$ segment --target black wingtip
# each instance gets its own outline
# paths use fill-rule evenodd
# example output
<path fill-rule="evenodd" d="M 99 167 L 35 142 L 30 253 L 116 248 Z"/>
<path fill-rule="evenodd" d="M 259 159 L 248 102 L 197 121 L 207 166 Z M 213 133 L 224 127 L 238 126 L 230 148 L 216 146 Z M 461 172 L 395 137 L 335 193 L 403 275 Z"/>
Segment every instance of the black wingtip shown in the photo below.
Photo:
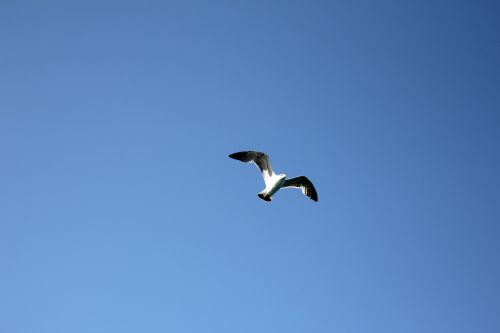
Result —
<path fill-rule="evenodd" d="M 238 152 L 228 155 L 229 157 L 240 161 L 244 161 L 247 154 L 247 152 Z"/>
<path fill-rule="evenodd" d="M 318 196 L 316 191 L 313 187 L 313 192 L 310 197 L 313 201 L 318 202 Z"/>

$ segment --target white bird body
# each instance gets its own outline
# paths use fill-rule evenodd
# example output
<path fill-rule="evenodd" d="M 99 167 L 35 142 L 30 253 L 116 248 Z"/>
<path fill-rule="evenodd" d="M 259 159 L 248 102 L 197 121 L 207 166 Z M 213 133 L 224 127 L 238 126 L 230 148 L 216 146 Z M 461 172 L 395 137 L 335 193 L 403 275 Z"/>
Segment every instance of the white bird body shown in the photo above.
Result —
<path fill-rule="evenodd" d="M 314 201 L 318 201 L 318 195 L 311 181 L 307 177 L 303 176 L 287 179 L 286 174 L 275 174 L 271 167 L 268 156 L 264 153 L 253 151 L 244 151 L 231 154 L 229 157 L 243 162 L 254 163 L 261 172 L 265 183 L 266 188 L 257 195 L 265 201 L 271 201 L 274 194 L 282 188 L 293 187 L 301 189 L 304 195 L 306 195 Z"/>
<path fill-rule="evenodd" d="M 261 194 L 267 197 L 272 197 L 283 185 L 285 181 L 286 177 L 287 176 L 283 174 L 277 175 L 273 172 L 272 176 L 267 178 L 267 182 L 265 178 L 265 180 L 266 188 L 258 194 Z"/>

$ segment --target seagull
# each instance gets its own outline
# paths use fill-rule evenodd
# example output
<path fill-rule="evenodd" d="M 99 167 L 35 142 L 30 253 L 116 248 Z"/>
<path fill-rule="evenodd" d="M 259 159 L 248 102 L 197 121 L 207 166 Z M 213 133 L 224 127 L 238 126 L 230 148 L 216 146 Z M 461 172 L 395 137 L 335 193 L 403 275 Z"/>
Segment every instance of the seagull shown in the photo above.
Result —
<path fill-rule="evenodd" d="M 287 179 L 286 174 L 275 174 L 270 165 L 269 158 L 265 153 L 254 151 L 243 151 L 231 154 L 229 157 L 247 163 L 254 163 L 262 173 L 266 187 L 264 190 L 258 193 L 258 197 L 266 201 L 270 202 L 275 193 L 282 188 L 287 188 L 292 187 L 301 189 L 303 194 L 307 196 L 314 201 L 318 201 L 318 195 L 311 181 L 306 176 L 301 176 Z"/>

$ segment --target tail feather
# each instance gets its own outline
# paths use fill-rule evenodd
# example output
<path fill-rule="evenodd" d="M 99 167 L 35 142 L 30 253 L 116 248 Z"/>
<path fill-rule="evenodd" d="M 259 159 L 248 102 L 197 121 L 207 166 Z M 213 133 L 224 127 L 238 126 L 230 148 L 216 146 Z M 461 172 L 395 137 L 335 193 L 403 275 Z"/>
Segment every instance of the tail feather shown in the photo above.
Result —
<path fill-rule="evenodd" d="M 262 193 L 259 193 L 258 196 L 260 198 L 265 201 L 266 201 L 270 202 L 272 200 L 270 196 L 267 196 Z"/>

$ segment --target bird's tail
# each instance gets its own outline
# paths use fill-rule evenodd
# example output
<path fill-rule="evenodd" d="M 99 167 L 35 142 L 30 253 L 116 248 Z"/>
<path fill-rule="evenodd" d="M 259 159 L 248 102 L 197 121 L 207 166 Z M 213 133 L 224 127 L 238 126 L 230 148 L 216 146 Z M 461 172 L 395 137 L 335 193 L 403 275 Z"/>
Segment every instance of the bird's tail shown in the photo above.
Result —
<path fill-rule="evenodd" d="M 270 196 L 268 196 L 263 193 L 258 193 L 258 197 L 265 201 L 271 202 L 270 201 L 272 200 Z"/>

